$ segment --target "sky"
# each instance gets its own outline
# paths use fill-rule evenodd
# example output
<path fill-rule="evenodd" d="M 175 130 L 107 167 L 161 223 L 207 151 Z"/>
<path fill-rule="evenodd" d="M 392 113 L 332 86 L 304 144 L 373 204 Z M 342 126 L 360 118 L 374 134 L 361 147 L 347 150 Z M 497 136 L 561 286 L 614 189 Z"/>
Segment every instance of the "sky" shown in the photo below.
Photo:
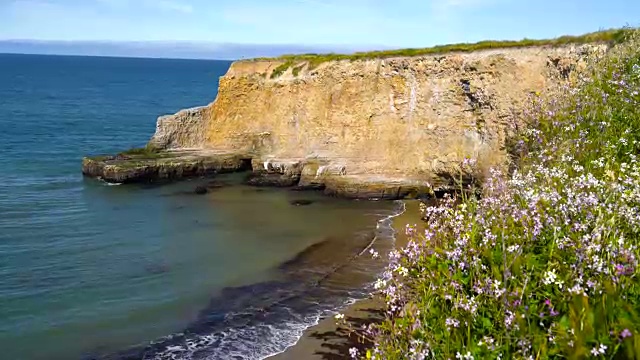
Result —
<path fill-rule="evenodd" d="M 144 56 L 145 52 L 161 56 L 165 50 L 170 58 L 181 46 L 183 54 L 193 52 L 196 58 L 199 51 L 206 57 L 222 57 L 237 58 L 265 53 L 309 52 L 314 50 L 343 52 L 382 48 L 426 47 L 441 44 L 497 39 L 547 38 L 568 34 L 579 34 L 605 28 L 640 25 L 640 0 L 0 0 L 0 52 L 41 51 L 112 53 L 131 51 Z"/>

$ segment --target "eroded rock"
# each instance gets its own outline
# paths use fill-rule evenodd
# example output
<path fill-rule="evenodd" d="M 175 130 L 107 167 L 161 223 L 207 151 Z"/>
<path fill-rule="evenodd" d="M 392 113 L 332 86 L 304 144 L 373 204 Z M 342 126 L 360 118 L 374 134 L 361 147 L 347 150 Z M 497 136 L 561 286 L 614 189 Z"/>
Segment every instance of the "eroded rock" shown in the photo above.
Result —
<path fill-rule="evenodd" d="M 138 155 L 127 155 L 126 158 L 110 156 L 84 158 L 82 171 L 85 176 L 99 178 L 107 182 L 116 183 L 150 182 L 182 179 L 185 178 L 248 170 L 251 168 L 249 160 L 241 155 L 202 150 L 198 151 L 183 151 L 161 151 L 157 153 Z"/>
<path fill-rule="evenodd" d="M 299 183 L 303 165 L 303 161 L 299 159 L 283 159 L 281 160 L 268 157 L 266 158 L 256 158 L 252 159 L 252 173 L 247 180 L 247 184 L 254 186 L 265 186 L 288 187 L 294 186 Z"/>

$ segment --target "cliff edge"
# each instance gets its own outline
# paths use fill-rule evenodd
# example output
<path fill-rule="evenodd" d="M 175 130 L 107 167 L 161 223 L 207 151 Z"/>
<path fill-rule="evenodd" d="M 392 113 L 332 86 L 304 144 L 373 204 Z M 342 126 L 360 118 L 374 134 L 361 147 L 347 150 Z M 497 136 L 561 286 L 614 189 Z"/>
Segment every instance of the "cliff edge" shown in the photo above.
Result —
<path fill-rule="evenodd" d="M 533 97 L 553 97 L 555 91 L 575 80 L 587 66 L 589 57 L 602 54 L 624 37 L 624 29 L 546 40 L 528 40 L 449 45 L 431 48 L 387 51 L 346 55 L 296 55 L 234 62 L 220 80 L 217 97 L 212 103 L 158 118 L 155 133 L 145 149 L 136 149 L 113 156 L 83 158 L 83 174 L 112 182 L 171 180 L 191 176 L 206 176 L 221 172 L 251 170 L 248 184 L 323 189 L 326 193 L 350 197 L 397 199 L 459 189 L 459 185 L 481 181 L 490 167 L 509 165 L 505 142 L 512 125 L 520 122 Z"/>
<path fill-rule="evenodd" d="M 181 111 L 175 115 L 160 117 L 150 145 L 166 149 L 197 148 L 243 154 L 252 159 L 255 184 L 325 188 L 347 196 L 403 197 L 402 185 L 408 193 L 451 189 L 462 172 L 470 172 L 464 177 L 479 176 L 463 166 L 464 158 L 476 159 L 479 170 L 506 163 L 507 156 L 503 147 L 507 125 L 517 119 L 534 94 L 549 94 L 572 78 L 575 72 L 586 66 L 585 59 L 591 54 L 605 52 L 607 45 L 582 44 L 553 47 L 546 46 L 485 50 L 476 52 L 377 59 L 327 61 L 318 65 L 310 61 L 263 60 L 235 62 L 221 79 L 217 99 L 207 106 Z"/>

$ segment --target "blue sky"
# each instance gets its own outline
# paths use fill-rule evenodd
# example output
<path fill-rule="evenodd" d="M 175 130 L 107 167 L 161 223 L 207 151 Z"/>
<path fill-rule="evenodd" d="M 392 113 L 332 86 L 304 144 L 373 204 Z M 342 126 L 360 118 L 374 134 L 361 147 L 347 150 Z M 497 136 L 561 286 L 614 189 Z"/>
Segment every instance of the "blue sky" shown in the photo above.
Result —
<path fill-rule="evenodd" d="M 274 44 L 301 45 L 320 48 L 357 49 L 384 47 L 424 47 L 437 44 L 495 39 L 547 38 L 565 34 L 578 34 L 605 28 L 629 25 L 638 26 L 640 19 L 640 0 L 288 0 L 0 0 L 0 39 L 132 42 L 161 42 L 166 45 L 176 42 L 196 44 L 226 44 L 265 45 Z"/>

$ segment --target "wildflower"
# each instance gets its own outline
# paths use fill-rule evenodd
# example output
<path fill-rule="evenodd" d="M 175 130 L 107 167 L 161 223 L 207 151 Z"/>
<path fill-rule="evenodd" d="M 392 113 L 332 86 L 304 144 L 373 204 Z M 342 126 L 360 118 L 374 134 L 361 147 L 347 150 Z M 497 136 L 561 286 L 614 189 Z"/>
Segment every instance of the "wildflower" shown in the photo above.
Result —
<path fill-rule="evenodd" d="M 517 251 L 519 249 L 519 245 L 512 245 L 508 247 L 507 250 L 509 253 L 513 253 Z"/>
<path fill-rule="evenodd" d="M 620 333 L 620 335 L 623 339 L 628 337 L 632 336 L 632 334 L 630 330 L 626 328 Z"/>
<path fill-rule="evenodd" d="M 460 323 L 459 322 L 458 320 L 451 318 L 447 318 L 445 322 L 447 328 L 452 328 L 450 327 L 457 328 L 458 328 Z"/>
<path fill-rule="evenodd" d="M 349 353 L 352 359 L 356 359 L 358 356 L 359 352 L 357 348 L 353 347 L 349 349 Z"/>
<path fill-rule="evenodd" d="M 394 250 L 389 253 L 389 257 L 392 263 L 393 262 L 397 262 L 401 257 L 401 253 L 396 250 Z"/>
<path fill-rule="evenodd" d="M 416 229 L 417 225 L 411 225 L 407 224 L 405 227 L 405 234 L 408 236 L 412 236 L 415 232 L 415 227 Z"/>
<path fill-rule="evenodd" d="M 493 290 L 495 298 L 499 298 L 503 295 L 506 290 L 505 289 L 500 287 L 501 286 L 501 282 L 497 280 L 496 279 L 493 283 Z"/>
<path fill-rule="evenodd" d="M 553 284 L 556 281 L 557 277 L 555 270 L 550 270 L 552 271 L 547 271 L 543 280 L 543 283 L 547 285 Z"/>
<path fill-rule="evenodd" d="M 371 255 L 373 259 L 375 259 L 379 258 L 379 254 L 376 250 L 375 251 L 372 247 L 369 252 Z"/>
<path fill-rule="evenodd" d="M 474 358 L 471 353 L 472 352 L 467 352 L 467 353 L 463 355 L 458 352 L 456 354 L 456 359 L 471 360 L 475 359 Z"/>
<path fill-rule="evenodd" d="M 545 285 L 549 285 L 553 284 L 557 285 L 561 290 L 563 286 L 564 281 L 558 280 L 556 270 L 554 269 L 555 270 L 547 271 L 545 274 L 545 278 L 544 276 L 543 282 Z"/>
<path fill-rule="evenodd" d="M 336 320 L 343 320 L 345 316 L 344 314 L 339 313 L 334 316 Z"/>
<path fill-rule="evenodd" d="M 410 340 L 410 347 L 409 352 L 412 356 L 409 358 L 412 360 L 423 360 L 429 357 L 431 353 L 430 347 L 430 343 L 424 343 L 423 341 L 415 339 Z"/>
<path fill-rule="evenodd" d="M 486 346 L 489 350 L 493 350 L 495 349 L 495 345 L 494 347 L 495 340 L 492 337 L 484 336 L 482 340 L 478 343 L 478 346 Z"/>
<path fill-rule="evenodd" d="M 515 319 L 515 315 L 512 311 L 508 310 L 506 310 L 505 313 L 505 318 L 504 322 L 506 327 L 509 328 L 511 328 Z"/>
<path fill-rule="evenodd" d="M 602 344 L 598 347 L 595 347 L 590 350 L 592 351 L 590 351 L 593 356 L 597 356 L 604 355 L 606 352 L 607 346 L 606 346 Z"/>
<path fill-rule="evenodd" d="M 408 269 L 402 266 L 399 266 L 397 269 L 398 272 L 401 276 L 406 277 L 408 274 Z"/>
<path fill-rule="evenodd" d="M 575 285 L 570 290 L 569 288 L 569 292 L 575 295 L 581 295 L 586 296 L 586 294 L 584 290 L 579 283 Z"/>
<path fill-rule="evenodd" d="M 463 160 L 463 164 L 464 166 L 468 166 L 472 167 L 477 164 L 477 159 L 473 158 L 469 158 L 465 157 Z"/>
<path fill-rule="evenodd" d="M 606 346 L 602 344 L 601 344 L 599 348 L 600 355 L 601 354 L 605 354 L 607 349 L 607 346 Z"/>

